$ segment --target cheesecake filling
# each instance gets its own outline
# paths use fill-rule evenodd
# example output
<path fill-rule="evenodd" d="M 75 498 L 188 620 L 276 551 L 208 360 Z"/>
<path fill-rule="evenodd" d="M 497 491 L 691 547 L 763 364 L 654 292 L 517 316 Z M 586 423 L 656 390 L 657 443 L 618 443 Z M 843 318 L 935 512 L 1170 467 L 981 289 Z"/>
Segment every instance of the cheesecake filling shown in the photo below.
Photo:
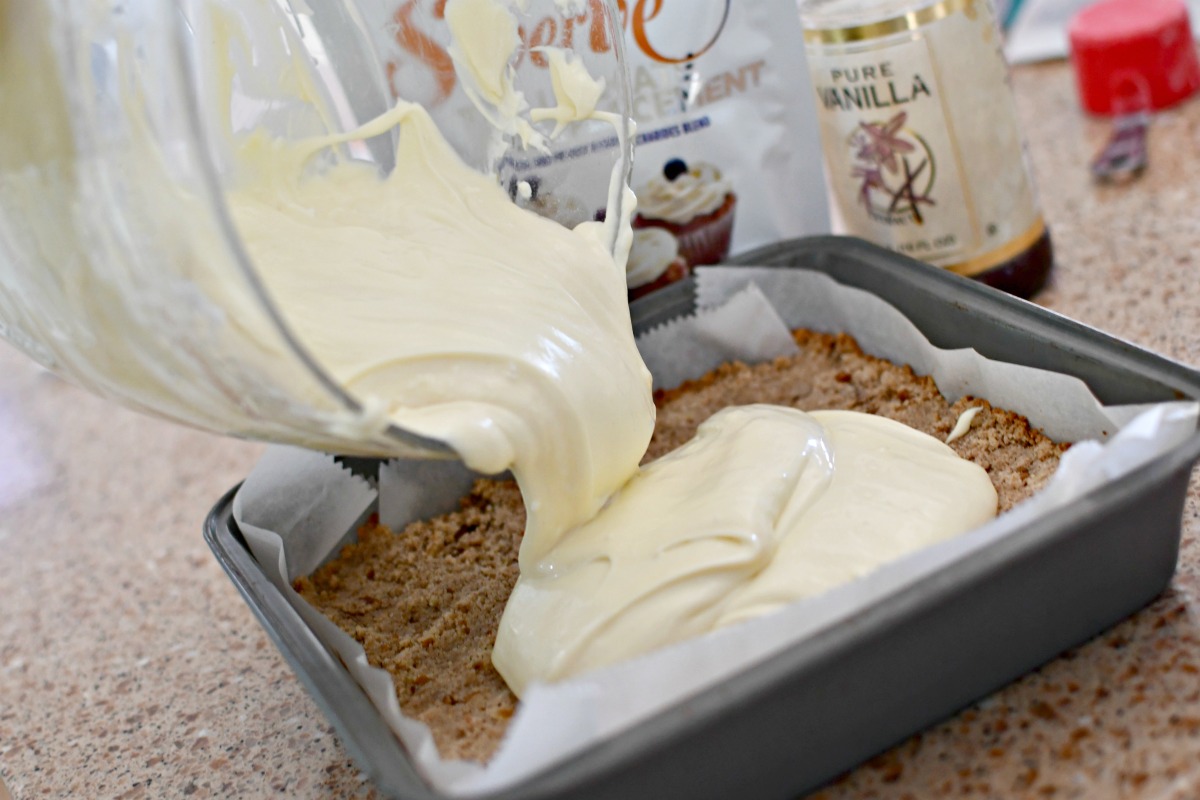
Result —
<path fill-rule="evenodd" d="M 887 418 L 850 411 L 805 412 L 776 406 L 757 405 L 728 408 L 707 420 L 688 444 L 640 469 L 595 518 L 568 533 L 533 569 L 523 569 L 501 620 L 492 662 L 518 695 L 532 683 L 561 680 L 768 612 L 855 579 L 896 558 L 978 526 L 996 514 L 997 495 L 985 471 L 932 437 Z"/>

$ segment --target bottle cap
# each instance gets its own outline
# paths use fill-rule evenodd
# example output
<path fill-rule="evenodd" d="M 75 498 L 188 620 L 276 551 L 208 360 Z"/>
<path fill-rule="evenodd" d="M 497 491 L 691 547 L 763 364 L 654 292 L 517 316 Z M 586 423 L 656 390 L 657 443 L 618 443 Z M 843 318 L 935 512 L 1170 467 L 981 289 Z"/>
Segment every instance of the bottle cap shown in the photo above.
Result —
<path fill-rule="evenodd" d="M 1189 24 L 1187 8 L 1182 0 L 1102 0 L 1076 13 L 1067 32 L 1082 106 L 1091 113 L 1117 115 L 1168 107 L 1190 96 L 1200 87 L 1200 67 Z"/>

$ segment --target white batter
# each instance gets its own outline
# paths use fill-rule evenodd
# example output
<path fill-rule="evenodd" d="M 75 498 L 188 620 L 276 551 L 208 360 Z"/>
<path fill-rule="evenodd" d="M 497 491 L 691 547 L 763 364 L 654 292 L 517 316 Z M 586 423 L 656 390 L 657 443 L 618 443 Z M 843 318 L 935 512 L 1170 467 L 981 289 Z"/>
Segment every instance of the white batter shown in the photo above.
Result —
<path fill-rule="evenodd" d="M 995 514 L 997 496 L 985 472 L 933 438 L 887 418 L 847 411 L 804 412 L 759 404 L 723 410 L 702 425 L 692 442 L 642 468 L 593 520 L 567 534 L 534 569 L 523 569 L 501 622 L 492 661 L 518 695 L 533 681 L 556 681 L 774 610 L 864 575 L 888 561 L 977 526 Z"/>
<path fill-rule="evenodd" d="M 648 374 L 635 348 L 626 301 L 624 271 L 602 244 L 602 224 L 590 222 L 572 231 L 515 206 L 497 183 L 462 164 L 421 107 L 404 103 L 371 125 L 370 134 L 400 125 L 395 170 L 382 181 L 371 166 L 342 162 L 303 178 L 305 159 L 315 149 L 257 138 L 242 149 L 255 181 L 230 197 L 230 210 L 247 249 L 271 295 L 302 342 L 347 390 L 380 404 L 399 426 L 449 443 L 473 469 L 489 474 L 511 469 L 520 484 L 530 517 L 521 563 L 540 556 L 568 528 L 594 516 L 607 497 L 624 483 L 645 451 L 655 421 Z"/>
<path fill-rule="evenodd" d="M 726 411 L 705 425 L 694 442 L 638 472 L 654 423 L 649 376 L 633 344 L 623 263 L 630 239 L 628 217 L 567 229 L 515 206 L 493 180 L 469 169 L 445 142 L 423 108 L 401 101 L 393 110 L 354 134 L 288 144 L 257 134 L 237 144 L 238 184 L 227 200 L 236 229 L 265 287 L 302 343 L 342 386 L 398 425 L 450 444 L 471 467 L 490 474 L 512 469 L 529 512 L 520 558 L 522 576 L 502 621 L 494 661 L 516 692 L 534 681 L 556 680 L 775 608 L 857 576 L 905 552 L 972 527 L 995 512 L 996 497 L 985 474 L 931 438 L 886 420 L 841 412 L 813 414 L 760 406 Z M 603 87 L 563 53 L 548 50 L 557 107 L 527 110 L 507 67 L 518 40 L 509 10 L 496 0 L 449 0 L 445 13 L 457 38 L 453 56 L 481 109 L 535 146 L 545 143 L 531 123 L 552 120 L 556 128 L 603 115 L 595 109 Z M 0 143 L 0 167 L 11 181 L 31 171 L 30 192 L 74 166 L 67 145 L 12 118 Z M 0 0 L 0 16 L 14 45 L 0 63 L 30 64 L 53 60 L 45 21 L 12 0 Z M 338 160 L 330 146 L 399 128 L 395 170 L 382 179 L 371 165 Z M 243 287 L 229 286 L 226 324 L 273 341 L 262 317 L 238 311 L 253 298 Z M 0 71 L 0 95 L 27 105 L 54 99 L 23 71 Z M 91 293 L 78 301 L 102 306 L 105 296 Z M 631 197 L 618 178 L 609 191 Z M 618 241 L 615 259 L 606 243 Z"/>

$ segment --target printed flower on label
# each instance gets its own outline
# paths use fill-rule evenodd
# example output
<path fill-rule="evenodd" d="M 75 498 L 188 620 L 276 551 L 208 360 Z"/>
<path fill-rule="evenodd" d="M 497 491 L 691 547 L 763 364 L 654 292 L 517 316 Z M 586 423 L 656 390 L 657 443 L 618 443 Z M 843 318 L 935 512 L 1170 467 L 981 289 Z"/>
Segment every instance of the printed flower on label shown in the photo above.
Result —
<path fill-rule="evenodd" d="M 896 158 L 896 153 L 903 154 L 915 152 L 913 145 L 897 137 L 907 119 L 907 112 L 901 111 L 886 123 L 860 122 L 861 135 L 857 143 L 859 147 L 856 158 L 865 162 L 882 166 L 892 173 L 899 173 L 899 164 Z"/>
<path fill-rule="evenodd" d="M 910 221 L 919 225 L 925 223 L 920 207 L 937 205 L 930 193 L 933 187 L 932 151 L 920 136 L 904 127 L 907 117 L 906 112 L 900 112 L 884 122 L 860 121 L 847 143 L 854 152 L 854 163 L 851 168 L 851 177 L 859 181 L 858 200 L 872 217 L 892 224 L 902 221 Z"/>

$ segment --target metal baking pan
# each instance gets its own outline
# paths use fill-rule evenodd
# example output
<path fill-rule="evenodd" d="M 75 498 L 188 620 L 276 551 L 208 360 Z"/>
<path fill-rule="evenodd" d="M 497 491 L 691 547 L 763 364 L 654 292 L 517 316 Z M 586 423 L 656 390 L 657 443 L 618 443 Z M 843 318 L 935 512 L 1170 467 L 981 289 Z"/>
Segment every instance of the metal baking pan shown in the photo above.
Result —
<path fill-rule="evenodd" d="M 1175 570 L 1189 471 L 1200 454 L 1200 431 L 1174 450 L 1128 475 L 1127 479 L 1055 512 L 941 572 L 936 580 L 912 586 L 836 628 L 802 641 L 715 689 L 707 691 L 586 752 L 561 763 L 492 798 L 792 798 L 971 703 L 1143 607 L 1165 588 Z M 822 236 L 770 246 L 738 259 L 740 263 L 815 270 L 881 296 L 899 308 L 940 348 L 973 347 L 988 357 L 1079 376 L 1107 405 L 1200 399 L 1200 373 L 1020 300 L 853 239 Z M 349 674 L 319 643 L 263 574 L 230 518 L 232 491 L 219 501 L 205 523 L 205 539 L 264 627 L 333 724 L 350 754 L 387 797 L 420 800 L 444 797 L 422 781 L 396 739 Z M 634 304 L 635 327 L 641 330 L 692 310 L 693 284 L 684 281 Z"/>

